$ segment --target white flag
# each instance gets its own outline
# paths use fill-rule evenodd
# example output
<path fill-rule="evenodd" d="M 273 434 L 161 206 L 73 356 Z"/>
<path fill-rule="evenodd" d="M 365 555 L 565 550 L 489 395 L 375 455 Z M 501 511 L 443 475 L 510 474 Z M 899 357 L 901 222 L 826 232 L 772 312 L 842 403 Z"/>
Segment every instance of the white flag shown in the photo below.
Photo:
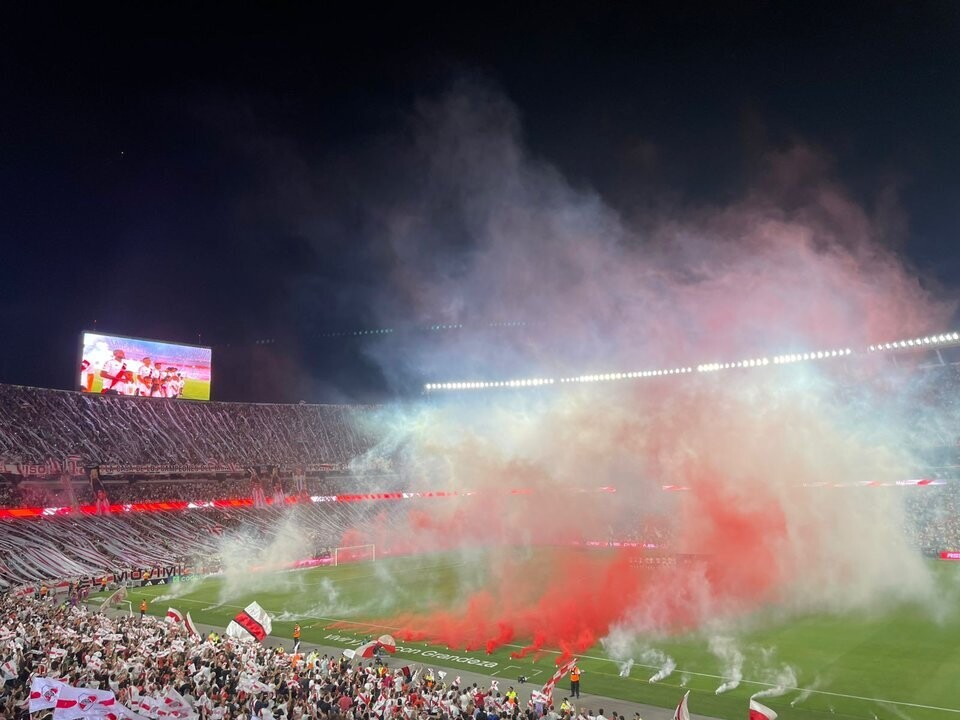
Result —
<path fill-rule="evenodd" d="M 61 686 L 53 713 L 53 720 L 75 720 L 79 718 L 98 717 L 105 714 L 106 709 L 115 709 L 116 699 L 112 691 L 73 687 L 68 685 Z"/>
<path fill-rule="evenodd" d="M 188 631 L 191 636 L 196 638 L 200 638 L 200 634 L 197 630 L 193 622 L 189 610 L 186 615 L 185 624 Z"/>
<path fill-rule="evenodd" d="M 134 708 L 151 717 L 156 717 L 160 702 L 158 700 L 148 695 L 143 695 L 138 697 L 136 703 L 134 703 Z"/>
<path fill-rule="evenodd" d="M 749 706 L 749 720 L 775 720 L 779 716 L 775 711 L 756 701 L 751 699 Z"/>
<path fill-rule="evenodd" d="M 41 710 L 55 707 L 57 699 L 62 688 L 67 686 L 66 683 L 56 679 L 44 677 L 34 677 L 31 683 L 28 711 L 31 713 Z"/>
<path fill-rule="evenodd" d="M 690 691 L 688 690 L 683 697 L 678 705 L 674 716 L 674 720 L 690 720 L 690 716 L 688 706 L 688 699 Z"/>
<path fill-rule="evenodd" d="M 165 694 L 159 706 L 157 713 L 159 718 L 176 718 L 180 720 L 189 720 L 197 717 L 192 708 L 187 702 L 185 698 L 174 689 L 170 687 Z"/>
<path fill-rule="evenodd" d="M 264 609 L 257 602 L 252 602 L 229 623 L 226 629 L 226 636 L 246 641 L 256 641 L 261 642 L 271 633 L 272 627 L 271 619 Z"/>
<path fill-rule="evenodd" d="M 95 705 L 91 708 L 91 712 L 86 716 L 88 720 L 148 720 L 150 719 L 135 712 L 117 701 L 112 707 L 108 707 L 100 705 Z"/>

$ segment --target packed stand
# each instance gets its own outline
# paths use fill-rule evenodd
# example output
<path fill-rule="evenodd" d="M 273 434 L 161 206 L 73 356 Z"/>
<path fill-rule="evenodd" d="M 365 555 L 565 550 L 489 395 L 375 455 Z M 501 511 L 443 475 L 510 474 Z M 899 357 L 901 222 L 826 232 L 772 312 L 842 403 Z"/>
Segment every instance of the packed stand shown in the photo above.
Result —
<path fill-rule="evenodd" d="M 907 513 L 906 531 L 914 544 L 926 553 L 934 556 L 944 551 L 960 552 L 960 483 L 950 483 L 945 485 L 916 488 L 906 499 L 905 505 Z"/>
<path fill-rule="evenodd" d="M 542 701 L 526 703 L 512 689 L 501 691 L 495 679 L 485 688 L 460 682 L 459 676 L 445 684 L 447 673 L 411 666 L 392 668 L 379 661 L 352 662 L 343 656 L 321 655 L 317 652 L 289 654 L 282 648 L 221 638 L 213 632 L 204 638 L 181 623 L 167 622 L 142 615 L 138 618 L 91 613 L 83 607 L 8 595 L 0 598 L 0 614 L 6 619 L 0 635 L 4 643 L 2 666 L 5 680 L 0 695 L 0 716 L 14 720 L 28 720 L 31 684 L 44 685 L 38 678 L 58 679 L 70 686 L 102 692 L 105 704 L 113 693 L 116 702 L 111 709 L 119 718 L 176 718 L 182 720 L 372 720 L 380 718 L 455 720 L 498 720 L 504 718 L 531 720 L 547 715 L 552 720 L 597 720 L 587 709 L 576 710 L 565 701 L 556 711 Z"/>
<path fill-rule="evenodd" d="M 285 472 L 276 479 L 266 472 L 262 477 L 251 472 L 239 477 L 225 474 L 160 480 L 146 477 L 123 479 L 105 479 L 101 485 L 110 504 L 125 504 L 173 501 L 204 502 L 242 498 L 252 498 L 256 488 L 272 499 L 282 497 L 284 502 L 290 497 L 328 496 L 340 493 L 355 493 L 371 488 L 371 479 L 361 476 L 313 477 L 308 474 Z M 46 480 L 20 480 L 16 478 L 0 478 L 0 508 L 71 507 L 77 505 L 93 505 L 96 500 L 96 491 L 88 479 Z M 376 479 L 377 492 L 391 491 L 399 482 L 381 476 Z"/>
<path fill-rule="evenodd" d="M 343 466 L 369 449 L 374 441 L 365 421 L 373 410 L 359 406 L 319 405 L 277 405 L 207 402 L 173 402 L 31 388 L 0 384 L 0 459 L 7 463 L 38 463 L 78 455 L 84 464 L 131 466 L 143 465 L 201 467 L 213 462 L 246 466 L 262 464 L 327 464 Z"/>
<path fill-rule="evenodd" d="M 277 555 L 273 546 L 282 545 L 290 562 L 326 557 L 330 549 L 347 544 L 360 544 L 401 535 L 407 511 L 431 500 L 409 500 L 405 501 L 302 504 L 281 509 L 267 508 L 196 509 L 182 512 L 122 513 L 103 515 L 68 515 L 0 522 L 0 589 L 47 580 L 90 578 L 124 569 L 187 564 L 194 567 L 219 568 L 226 547 L 233 562 L 255 565 Z M 379 535 L 373 540 L 363 533 L 374 527 Z"/>

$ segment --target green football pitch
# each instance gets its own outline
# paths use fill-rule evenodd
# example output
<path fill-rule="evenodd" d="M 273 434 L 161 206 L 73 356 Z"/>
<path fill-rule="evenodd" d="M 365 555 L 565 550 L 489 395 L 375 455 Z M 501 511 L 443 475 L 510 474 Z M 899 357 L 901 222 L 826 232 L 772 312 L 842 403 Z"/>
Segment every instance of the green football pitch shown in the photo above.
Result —
<path fill-rule="evenodd" d="M 628 677 L 620 677 L 621 664 L 608 660 L 601 644 L 580 655 L 584 692 L 666 707 L 674 706 L 685 689 L 689 689 L 691 712 L 722 718 L 744 718 L 749 696 L 778 684 L 774 670 L 788 664 L 797 677 L 785 693 L 761 701 L 779 712 L 781 718 L 909 718 L 913 720 L 960 718 L 960 609 L 955 598 L 960 583 L 960 566 L 943 562 L 932 566 L 946 596 L 954 599 L 936 620 L 914 606 L 899 607 L 882 615 L 819 615 L 752 623 L 757 629 L 736 634 L 729 642 L 743 657 L 741 683 L 735 689 L 716 695 L 718 687 L 731 677 L 702 634 L 644 641 L 652 648 L 676 660 L 676 669 L 659 683 L 648 682 L 659 666 L 639 651 Z M 194 622 L 223 627 L 249 602 L 256 600 L 273 618 L 273 636 L 289 640 L 295 622 L 301 623 L 303 641 L 342 647 L 396 630 L 385 617 L 433 608 L 455 609 L 469 592 L 483 584 L 483 559 L 437 554 L 279 573 L 250 573 L 237 578 L 216 577 L 135 589 L 129 595 L 135 606 L 147 598 L 150 613 L 163 616 L 170 606 L 191 614 Z M 556 651 L 545 652 L 538 658 L 512 659 L 513 645 L 490 654 L 401 642 L 395 662 L 408 660 L 450 669 L 485 673 L 515 682 L 518 675 L 526 675 L 532 683 L 542 683 L 552 672 Z"/>

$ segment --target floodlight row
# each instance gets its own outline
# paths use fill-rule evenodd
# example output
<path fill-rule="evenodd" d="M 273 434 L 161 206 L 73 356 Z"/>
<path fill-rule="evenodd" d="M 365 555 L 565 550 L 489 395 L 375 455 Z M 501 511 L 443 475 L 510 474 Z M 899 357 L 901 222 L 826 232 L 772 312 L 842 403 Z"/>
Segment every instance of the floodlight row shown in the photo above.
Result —
<path fill-rule="evenodd" d="M 705 363 L 695 366 L 653 370 L 581 375 L 556 379 L 548 378 L 519 379 L 503 381 L 487 381 L 428 383 L 423 387 L 427 392 L 451 390 L 467 390 L 501 388 L 535 387 L 560 383 L 590 383 L 688 374 L 694 372 L 702 373 L 733 369 L 763 367 L 772 364 L 779 365 L 846 357 L 855 353 L 850 347 L 810 352 L 783 354 L 770 357 L 762 357 L 726 363 Z M 951 332 L 919 338 L 902 340 L 868 346 L 869 352 L 929 347 L 960 343 L 960 332 Z"/>
<path fill-rule="evenodd" d="M 689 367 L 681 368 L 614 373 L 585 375 L 563 378 L 558 381 L 561 383 L 586 383 L 628 379 L 634 379 L 690 373 L 693 372 L 693 368 Z"/>
<path fill-rule="evenodd" d="M 553 384 L 556 380 L 548 378 L 533 378 L 531 379 L 522 379 L 502 381 L 479 381 L 459 382 L 429 383 L 424 386 L 426 391 L 451 390 L 469 390 L 499 388 L 533 387 Z"/>
<path fill-rule="evenodd" d="M 896 341 L 889 343 L 885 343 L 869 346 L 868 351 L 873 352 L 888 350 L 895 350 L 927 346 L 932 346 L 953 343 L 960 341 L 960 333 L 954 332 L 925 337 Z"/>

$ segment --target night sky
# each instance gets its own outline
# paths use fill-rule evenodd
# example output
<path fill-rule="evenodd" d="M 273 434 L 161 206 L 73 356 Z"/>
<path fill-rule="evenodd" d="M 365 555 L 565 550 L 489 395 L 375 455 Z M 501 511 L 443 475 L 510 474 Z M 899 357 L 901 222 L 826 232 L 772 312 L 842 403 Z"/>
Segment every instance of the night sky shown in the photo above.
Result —
<path fill-rule="evenodd" d="M 931 286 L 952 297 L 960 270 L 960 3 L 931 3 L 585 3 L 579 12 L 559 11 L 553 5 L 464 7 L 451 3 L 441 12 L 372 5 L 343 16 L 329 4 L 236 16 L 225 3 L 217 14 L 199 15 L 192 5 L 156 4 L 151 11 L 17 16 L 7 7 L 0 39 L 0 234 L 3 250 L 0 266 L 0 382 L 70 389 L 75 378 L 78 333 L 85 329 L 214 346 L 214 399 L 296 402 L 382 400 L 414 391 L 418 369 L 383 370 L 391 341 L 429 345 L 449 330 L 432 330 L 433 324 L 459 320 L 447 311 L 406 313 L 398 296 L 387 335 L 355 334 L 388 327 L 372 308 L 389 300 L 397 256 L 382 236 L 377 211 L 410 177 L 393 173 L 409 159 L 411 115 L 464 82 L 494 89 L 514 106 L 529 155 L 556 168 L 573 187 L 592 190 L 625 219 L 664 209 L 726 203 L 752 181 L 760 155 L 799 142 L 828 157 L 833 176 L 864 206 L 887 208 L 890 242 Z M 458 332 L 471 332 L 470 323 L 525 322 L 529 317 L 470 318 Z M 367 352 L 369 342 L 379 342 L 378 363 Z M 456 255 L 458 234 L 451 230 L 449 253 Z"/>

